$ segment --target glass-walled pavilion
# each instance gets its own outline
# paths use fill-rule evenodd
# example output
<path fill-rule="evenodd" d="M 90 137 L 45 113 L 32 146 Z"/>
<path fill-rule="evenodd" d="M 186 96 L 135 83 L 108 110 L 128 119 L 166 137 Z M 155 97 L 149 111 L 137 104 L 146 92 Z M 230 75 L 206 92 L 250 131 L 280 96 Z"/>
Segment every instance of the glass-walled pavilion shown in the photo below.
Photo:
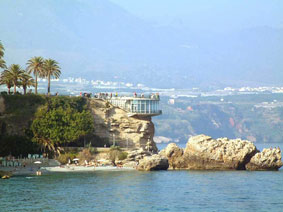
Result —
<path fill-rule="evenodd" d="M 162 112 L 159 107 L 159 98 L 144 98 L 132 97 L 134 98 L 128 97 L 113 97 L 110 99 L 108 99 L 109 102 L 115 106 L 119 107 L 125 110 L 130 113 L 140 115 L 138 114 L 145 115 L 149 115 L 153 116 L 156 115 L 160 115 Z"/>

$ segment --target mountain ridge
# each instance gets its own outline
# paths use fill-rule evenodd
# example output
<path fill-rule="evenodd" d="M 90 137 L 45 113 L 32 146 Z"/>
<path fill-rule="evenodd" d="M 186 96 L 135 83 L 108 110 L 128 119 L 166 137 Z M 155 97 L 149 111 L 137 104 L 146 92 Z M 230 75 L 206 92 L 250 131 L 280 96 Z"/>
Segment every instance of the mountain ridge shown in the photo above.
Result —
<path fill-rule="evenodd" d="M 235 32 L 223 33 L 201 32 L 186 28 L 152 25 L 128 12 L 119 6 L 109 1 L 101 0 L 90 1 L 82 0 L 69 1 L 65 0 L 60 1 L 48 0 L 16 0 L 12 2 L 7 0 L 2 0 L 0 4 L 0 39 L 6 47 L 6 59 L 8 63 L 19 63 L 24 65 L 27 59 L 35 55 L 56 58 L 60 63 L 64 72 L 63 76 L 81 76 L 87 78 L 118 81 L 126 80 L 135 83 L 142 83 L 154 87 L 174 87 L 178 88 L 191 87 L 223 86 L 253 83 L 262 85 L 267 84 L 282 84 L 283 76 L 281 69 L 283 65 L 283 30 L 269 27 L 258 27 Z"/>

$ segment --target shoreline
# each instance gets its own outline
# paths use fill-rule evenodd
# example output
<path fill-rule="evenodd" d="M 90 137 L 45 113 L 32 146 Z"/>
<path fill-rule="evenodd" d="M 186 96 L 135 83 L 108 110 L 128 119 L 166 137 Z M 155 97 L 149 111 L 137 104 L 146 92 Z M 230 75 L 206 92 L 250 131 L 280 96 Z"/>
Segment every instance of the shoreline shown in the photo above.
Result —
<path fill-rule="evenodd" d="M 18 168 L 12 167 L 0 167 L 0 171 L 9 172 L 14 176 L 29 175 L 36 175 L 36 171 L 41 171 L 43 175 L 47 173 L 80 173 L 87 172 L 106 171 L 133 171 L 137 170 L 135 168 L 125 167 L 106 166 L 96 167 L 75 166 L 54 166 L 52 167 L 42 167 L 38 169 L 37 167 L 16 167 Z"/>

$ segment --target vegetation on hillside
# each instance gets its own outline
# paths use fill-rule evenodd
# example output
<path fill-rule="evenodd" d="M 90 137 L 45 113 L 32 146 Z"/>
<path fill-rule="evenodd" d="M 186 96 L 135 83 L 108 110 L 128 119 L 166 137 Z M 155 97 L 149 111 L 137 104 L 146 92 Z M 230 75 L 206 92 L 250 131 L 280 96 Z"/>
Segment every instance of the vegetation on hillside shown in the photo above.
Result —
<path fill-rule="evenodd" d="M 45 148 L 51 151 L 57 152 L 60 146 L 74 141 L 85 135 L 92 133 L 94 129 L 93 124 L 93 117 L 87 109 L 86 104 L 86 100 L 82 98 L 55 97 L 48 99 L 47 104 L 39 108 L 32 123 L 31 128 L 33 135 L 33 141 L 36 142 Z"/>
<path fill-rule="evenodd" d="M 181 142 L 186 142 L 191 135 L 202 134 L 206 134 L 216 138 L 217 137 L 241 138 L 259 142 L 282 142 L 283 114 L 283 94 L 260 94 L 256 95 L 234 95 L 222 97 L 213 96 L 211 97 L 181 98 L 175 99 L 175 105 L 169 105 L 164 97 L 161 105 L 164 115 L 154 118 L 156 132 L 155 136 L 165 136 Z"/>
<path fill-rule="evenodd" d="M 122 150 L 119 146 L 111 146 L 110 150 L 108 154 L 109 154 L 108 156 L 110 160 L 113 164 L 113 165 L 117 165 L 115 163 L 116 160 L 123 160 L 127 158 L 128 153 L 123 151 Z"/>
<path fill-rule="evenodd" d="M 0 156 L 3 156 L 11 154 L 15 156 L 26 155 L 26 154 L 41 151 L 46 151 L 52 153 L 60 149 L 60 146 L 66 146 L 70 143 L 76 143 L 80 138 L 85 137 L 87 141 L 94 129 L 93 117 L 87 107 L 87 100 L 81 97 L 69 97 L 57 96 L 51 97 L 31 94 L 25 95 L 2 95 L 0 97 L 2 100 L 0 111 L 0 144 L 1 148 L 0 152 Z"/>
<path fill-rule="evenodd" d="M 32 57 L 27 63 L 27 72 L 17 64 L 11 64 L 8 69 L 3 59 L 4 53 L 4 47 L 0 41 L 0 68 L 5 69 L 1 72 L 0 79 L 0 85 L 6 85 L 8 93 L 2 92 L 0 106 L 0 143 L 1 147 L 0 156 L 3 156 L 11 154 L 15 156 L 26 155 L 40 149 L 44 151 L 58 152 L 60 146 L 65 146 L 69 143 L 75 143 L 79 141 L 84 137 L 84 141 L 90 137 L 94 129 L 93 122 L 93 118 L 90 112 L 87 108 L 86 100 L 82 98 L 56 97 L 52 97 L 37 95 L 38 78 L 46 78 L 48 81 L 47 93 L 50 94 L 51 87 L 50 83 L 52 78 L 58 79 L 61 74 L 59 63 L 52 59 L 45 59 L 41 57 Z M 35 87 L 35 95 L 26 92 L 28 87 Z M 24 95 L 17 95 L 17 87 L 22 87 L 24 91 Z M 14 90 L 13 95 L 10 95 L 12 87 Z M 34 80 L 30 74 L 34 74 L 35 80 Z"/>

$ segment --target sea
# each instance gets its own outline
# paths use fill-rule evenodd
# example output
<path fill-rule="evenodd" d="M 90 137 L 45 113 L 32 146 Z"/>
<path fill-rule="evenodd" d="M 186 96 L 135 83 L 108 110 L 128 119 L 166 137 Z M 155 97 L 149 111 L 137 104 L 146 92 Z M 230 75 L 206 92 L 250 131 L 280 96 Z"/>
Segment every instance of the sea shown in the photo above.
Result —
<path fill-rule="evenodd" d="M 128 212 L 167 211 L 179 212 L 186 211 L 268 211 L 283 212 L 283 168 L 278 171 L 163 171 L 149 172 L 127 171 L 100 171 L 85 173 L 57 173 L 47 174 L 40 176 L 17 176 L 7 180 L 0 180 L 0 212 L 29 212 L 33 211 L 38 212 L 65 212 L 69 211 L 80 212 L 84 212 L 99 211 L 97 212 L 124 211 Z"/>

